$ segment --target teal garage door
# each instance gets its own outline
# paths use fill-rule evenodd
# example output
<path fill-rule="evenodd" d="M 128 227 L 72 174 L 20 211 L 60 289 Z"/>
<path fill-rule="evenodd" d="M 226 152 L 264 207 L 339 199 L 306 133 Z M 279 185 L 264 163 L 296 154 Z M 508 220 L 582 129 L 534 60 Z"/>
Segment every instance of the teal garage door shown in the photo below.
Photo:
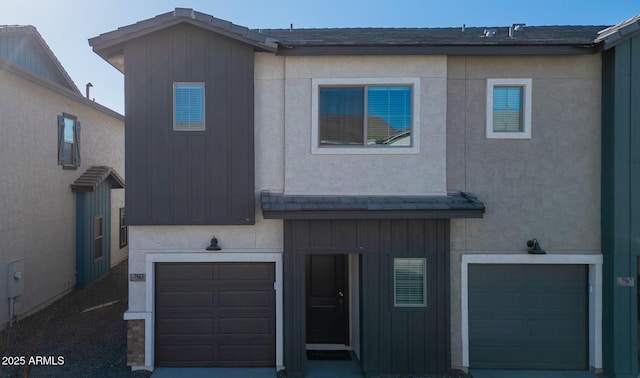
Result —
<path fill-rule="evenodd" d="M 528 369 L 532 370 L 563 369 L 588 370 L 588 269 L 586 265 L 551 265 L 471 264 L 469 268 L 469 349 L 470 367 L 480 369 Z"/>

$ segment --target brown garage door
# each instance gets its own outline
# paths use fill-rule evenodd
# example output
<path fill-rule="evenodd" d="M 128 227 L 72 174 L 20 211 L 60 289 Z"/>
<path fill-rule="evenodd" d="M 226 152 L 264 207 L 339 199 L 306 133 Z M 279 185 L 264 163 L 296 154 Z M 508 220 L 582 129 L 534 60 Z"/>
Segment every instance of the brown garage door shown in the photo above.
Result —
<path fill-rule="evenodd" d="M 155 366 L 175 366 L 262 367 L 275 365 L 275 294 L 274 290 L 275 272 L 273 263 L 157 263 L 156 267 L 155 326 Z"/>

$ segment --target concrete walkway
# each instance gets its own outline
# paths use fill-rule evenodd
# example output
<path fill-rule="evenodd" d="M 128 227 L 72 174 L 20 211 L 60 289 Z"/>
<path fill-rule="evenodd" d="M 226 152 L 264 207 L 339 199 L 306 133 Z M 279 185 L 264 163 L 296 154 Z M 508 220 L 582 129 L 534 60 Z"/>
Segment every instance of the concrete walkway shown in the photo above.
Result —
<path fill-rule="evenodd" d="M 150 378 L 252 378 L 276 378 L 277 374 L 274 368 L 156 368 Z M 307 361 L 305 376 L 307 378 L 360 378 L 363 376 L 357 361 L 352 360 L 350 361 Z"/>
<path fill-rule="evenodd" d="M 234 378 L 276 378 L 277 374 L 274 368 L 155 368 L 150 378 Z"/>
<path fill-rule="evenodd" d="M 598 378 L 602 377 L 590 371 L 553 371 L 531 370 L 492 370 L 470 369 L 469 373 L 474 378 Z"/>

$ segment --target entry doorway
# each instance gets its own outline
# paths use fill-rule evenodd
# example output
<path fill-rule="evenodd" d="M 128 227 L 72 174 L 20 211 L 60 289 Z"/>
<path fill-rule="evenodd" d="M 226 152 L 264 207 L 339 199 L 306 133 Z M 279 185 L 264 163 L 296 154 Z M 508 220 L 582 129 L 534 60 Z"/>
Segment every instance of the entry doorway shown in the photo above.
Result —
<path fill-rule="evenodd" d="M 306 336 L 307 344 L 349 345 L 349 275 L 347 254 L 311 254 L 305 256 L 306 296 Z"/>

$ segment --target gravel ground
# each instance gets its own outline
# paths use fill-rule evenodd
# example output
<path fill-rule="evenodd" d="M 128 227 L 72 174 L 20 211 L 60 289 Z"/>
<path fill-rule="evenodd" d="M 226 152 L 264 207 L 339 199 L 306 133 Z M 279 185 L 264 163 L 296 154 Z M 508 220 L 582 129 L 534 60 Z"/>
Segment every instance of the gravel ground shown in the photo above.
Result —
<path fill-rule="evenodd" d="M 113 268 L 106 277 L 82 289 L 77 289 L 39 312 L 19 321 L 12 326 L 0 331 L 0 378 L 15 377 L 132 377 L 141 378 L 150 376 L 149 372 L 132 372 L 126 365 L 126 328 L 123 315 L 127 308 L 127 260 Z M 50 361 L 38 361 L 36 357 L 48 357 Z"/>

